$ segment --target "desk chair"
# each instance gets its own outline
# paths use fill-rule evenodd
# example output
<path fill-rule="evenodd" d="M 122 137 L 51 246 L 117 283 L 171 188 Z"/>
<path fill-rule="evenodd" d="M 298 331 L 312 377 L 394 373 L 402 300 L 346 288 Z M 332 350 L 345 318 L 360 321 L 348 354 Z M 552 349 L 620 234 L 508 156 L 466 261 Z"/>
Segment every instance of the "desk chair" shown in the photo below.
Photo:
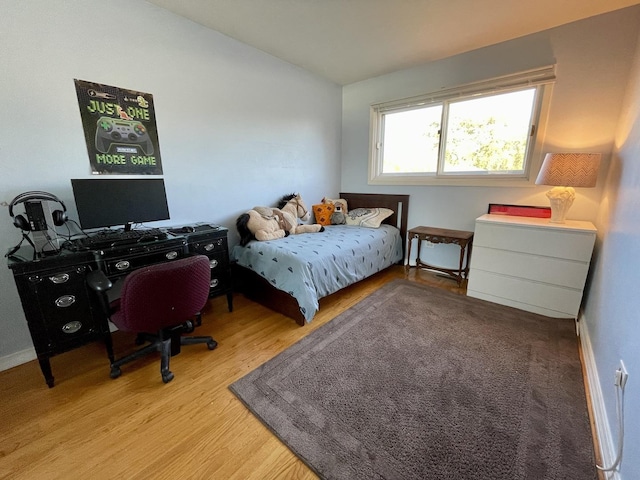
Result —
<path fill-rule="evenodd" d="M 164 384 L 170 381 L 175 377 L 169 369 L 169 358 L 179 353 L 181 345 L 206 343 L 209 350 L 216 349 L 217 343 L 211 336 L 185 337 L 181 333 L 188 333 L 201 323 L 201 311 L 208 299 L 210 284 L 210 268 L 209 259 L 203 255 L 197 255 L 134 270 L 125 278 L 119 299 L 109 303 L 107 297 L 107 292 L 112 286 L 111 281 L 100 271 L 91 272 L 88 278 L 88 285 L 101 295 L 101 301 L 110 320 L 121 330 L 138 334 L 136 344 L 141 345 L 147 341 L 152 343 L 118 360 L 109 352 L 111 364 L 111 378 L 119 378 L 122 365 L 152 352 L 161 351 L 161 374 Z"/>

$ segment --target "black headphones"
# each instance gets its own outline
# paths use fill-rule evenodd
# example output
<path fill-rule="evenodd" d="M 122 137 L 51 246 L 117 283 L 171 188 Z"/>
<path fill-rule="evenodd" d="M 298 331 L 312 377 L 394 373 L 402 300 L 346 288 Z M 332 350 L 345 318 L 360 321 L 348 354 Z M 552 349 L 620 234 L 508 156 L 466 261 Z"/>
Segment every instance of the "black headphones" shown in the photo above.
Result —
<path fill-rule="evenodd" d="M 66 213 L 66 207 L 64 203 L 54 195 L 50 193 L 42 191 L 28 191 L 18 195 L 9 203 L 9 213 L 13 220 L 14 226 L 24 231 L 31 231 L 31 226 L 28 220 L 22 215 L 18 215 L 14 216 L 13 211 L 13 207 L 18 204 L 33 200 L 44 200 L 57 202 L 62 206 L 62 210 L 56 210 L 51 212 L 53 221 L 55 226 L 62 226 L 67 221 L 68 217 Z"/>

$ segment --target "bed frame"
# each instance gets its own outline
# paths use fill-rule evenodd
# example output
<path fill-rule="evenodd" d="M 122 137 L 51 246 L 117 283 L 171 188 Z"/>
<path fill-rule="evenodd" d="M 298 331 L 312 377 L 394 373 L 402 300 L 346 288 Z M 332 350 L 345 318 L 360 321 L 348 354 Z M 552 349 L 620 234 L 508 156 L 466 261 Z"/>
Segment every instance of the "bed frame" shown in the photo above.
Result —
<path fill-rule="evenodd" d="M 258 303 L 295 320 L 301 327 L 306 324 L 305 318 L 300 311 L 297 301 L 290 295 L 274 287 L 265 279 L 251 270 L 235 264 L 233 274 L 238 288 L 245 296 Z M 405 240 L 403 244 L 403 258 L 400 263 L 404 262 L 406 243 L 408 210 L 409 206 L 409 195 L 350 193 L 340 193 L 339 198 L 347 199 L 349 211 L 356 208 L 389 208 L 395 213 L 383 222 L 395 226 L 400 230 L 401 238 Z"/>

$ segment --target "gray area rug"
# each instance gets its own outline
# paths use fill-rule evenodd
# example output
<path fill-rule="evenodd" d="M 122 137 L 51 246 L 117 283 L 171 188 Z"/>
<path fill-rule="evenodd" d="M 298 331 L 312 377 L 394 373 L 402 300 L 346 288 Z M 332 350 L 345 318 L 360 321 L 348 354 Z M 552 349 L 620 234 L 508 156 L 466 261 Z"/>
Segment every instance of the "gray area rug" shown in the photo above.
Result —
<path fill-rule="evenodd" d="M 536 479 L 596 479 L 595 460 L 577 342 L 573 321 L 552 319 L 399 279 L 385 286 L 229 387 L 257 417 L 320 477 L 330 479 Z"/>

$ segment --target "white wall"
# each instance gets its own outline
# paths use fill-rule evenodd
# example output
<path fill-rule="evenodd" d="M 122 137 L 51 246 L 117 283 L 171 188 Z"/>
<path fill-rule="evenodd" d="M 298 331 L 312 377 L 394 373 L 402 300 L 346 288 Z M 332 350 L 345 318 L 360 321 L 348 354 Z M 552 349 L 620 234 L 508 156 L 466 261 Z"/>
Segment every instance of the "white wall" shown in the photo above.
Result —
<path fill-rule="evenodd" d="M 489 203 L 505 203 L 535 205 L 550 205 L 544 193 L 551 187 L 458 187 L 438 186 L 384 187 L 367 185 L 368 171 L 370 104 L 413 96 L 489 78 L 556 63 L 557 80 L 553 89 L 546 133 L 542 152 L 557 152 L 569 149 L 603 153 L 602 173 L 606 172 L 631 60 L 640 23 L 640 8 L 633 7 L 456 56 L 349 85 L 343 88 L 342 191 L 402 193 L 410 193 L 409 226 L 425 225 L 473 231 L 475 218 L 486 212 Z M 568 218 L 594 221 L 604 182 L 603 174 L 595 189 L 578 189 L 576 200 Z M 429 251 L 423 250 L 423 260 L 452 266 L 457 263 L 458 247 L 441 246 Z"/>
<path fill-rule="evenodd" d="M 557 80 L 553 91 L 543 152 L 561 151 L 565 148 L 603 153 L 604 160 L 597 189 L 579 189 L 569 218 L 593 221 L 598 229 L 598 238 L 585 298 L 582 322 L 586 327 L 588 367 L 595 370 L 592 400 L 604 403 L 594 407 L 605 418 L 597 418 L 608 463 L 614 458 L 617 445 L 616 399 L 613 384 L 614 373 L 622 358 L 629 373 L 625 396 L 625 450 L 619 474 L 609 474 L 607 478 L 640 479 L 640 415 L 636 407 L 640 398 L 640 344 L 638 278 L 640 267 L 640 45 L 640 7 L 632 7 L 468 53 L 350 85 L 343 88 L 342 191 L 398 192 L 411 194 L 409 224 L 473 230 L 475 218 L 486 211 L 488 203 L 549 205 L 544 194 L 549 187 L 498 188 L 484 187 L 384 187 L 367 185 L 369 128 L 369 106 L 374 103 L 401 98 L 553 63 L 557 64 Z M 423 250 L 423 257 L 435 263 L 455 265 L 457 249 L 444 250 L 439 246 L 431 252 Z"/>
<path fill-rule="evenodd" d="M 0 201 L 8 202 L 16 195 L 27 190 L 45 190 L 65 201 L 71 217 L 77 219 L 69 179 L 91 176 L 73 78 L 151 93 L 154 97 L 160 148 L 172 224 L 207 220 L 228 226 L 233 244 L 237 241 L 234 223 L 238 215 L 256 205 L 273 205 L 280 196 L 298 190 L 309 204 L 318 202 L 325 195 L 338 193 L 340 169 L 341 87 L 208 29 L 139 0 L 86 1 L 0 0 L 0 110 L 4 118 L 0 132 Z M 13 279 L 7 267 L 0 269 L 0 369 L 33 358 L 32 345 Z M 0 246 L 5 250 L 18 242 L 21 234 L 13 226 L 6 207 L 0 210 Z"/>
<path fill-rule="evenodd" d="M 596 223 L 598 230 L 597 253 L 593 265 L 593 278 L 588 290 L 584 316 L 600 382 L 599 386 L 606 406 L 606 415 L 612 434 L 612 459 L 618 446 L 615 390 L 613 384 L 614 374 L 619 365 L 619 361 L 623 360 L 629 375 L 624 397 L 625 434 L 623 459 L 620 470 L 620 479 L 640 479 L 640 413 L 637 408 L 640 398 L 640 300 L 638 284 L 640 265 L 640 39 L 638 39 L 638 50 L 634 59 L 615 141 L 615 149 Z"/>

